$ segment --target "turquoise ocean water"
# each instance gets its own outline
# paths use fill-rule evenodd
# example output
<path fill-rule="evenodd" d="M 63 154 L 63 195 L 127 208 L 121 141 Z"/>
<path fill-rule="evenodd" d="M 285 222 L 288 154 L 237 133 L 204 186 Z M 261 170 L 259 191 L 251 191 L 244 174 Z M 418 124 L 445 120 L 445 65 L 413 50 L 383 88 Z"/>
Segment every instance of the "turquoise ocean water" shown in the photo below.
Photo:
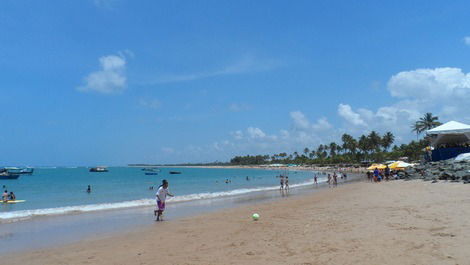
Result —
<path fill-rule="evenodd" d="M 11 222 L 32 218 L 30 217 L 95 211 L 154 205 L 155 192 L 162 179 L 167 179 L 170 184 L 170 191 L 177 196 L 170 199 L 170 203 L 211 199 L 279 188 L 279 180 L 276 176 L 287 171 L 254 169 L 161 168 L 157 175 L 145 175 L 141 168 L 127 167 L 110 167 L 109 172 L 101 173 L 91 173 L 85 166 L 76 168 L 36 168 L 33 175 L 22 175 L 18 180 L 0 180 L 0 186 L 5 185 L 6 189 L 15 193 L 18 200 L 27 200 L 23 203 L 0 205 L 0 222 Z M 306 171 L 289 171 L 288 174 L 291 187 L 311 185 L 314 173 Z M 171 175 L 169 171 L 179 171 L 183 174 Z M 91 185 L 92 193 L 86 193 L 87 185 Z M 324 181 L 323 175 L 319 175 L 319 181 Z M 225 183 L 226 179 L 230 179 L 230 183 Z M 149 190 L 152 185 L 155 190 Z"/>

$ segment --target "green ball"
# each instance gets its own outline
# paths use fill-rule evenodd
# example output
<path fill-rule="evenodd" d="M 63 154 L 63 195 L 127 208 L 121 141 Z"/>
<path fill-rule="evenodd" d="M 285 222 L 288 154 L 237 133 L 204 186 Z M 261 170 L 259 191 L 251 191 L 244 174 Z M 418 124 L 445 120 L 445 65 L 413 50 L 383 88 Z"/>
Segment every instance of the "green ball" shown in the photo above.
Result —
<path fill-rule="evenodd" d="M 252 216 L 252 219 L 255 221 L 257 221 L 260 217 L 258 213 L 254 213 Z"/>

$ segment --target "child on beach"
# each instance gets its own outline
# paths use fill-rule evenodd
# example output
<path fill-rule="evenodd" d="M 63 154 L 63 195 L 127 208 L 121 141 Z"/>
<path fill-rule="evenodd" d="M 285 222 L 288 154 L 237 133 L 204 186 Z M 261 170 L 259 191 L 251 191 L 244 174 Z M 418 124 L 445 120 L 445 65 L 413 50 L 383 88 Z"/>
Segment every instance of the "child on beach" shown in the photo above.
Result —
<path fill-rule="evenodd" d="M 165 209 L 165 205 L 166 197 L 167 195 L 171 197 L 175 196 L 169 192 L 168 187 L 168 181 L 163 179 L 162 184 L 158 189 L 156 195 L 157 204 L 157 208 L 154 212 L 154 216 L 155 214 L 157 216 L 156 221 L 162 221 L 162 216 Z"/>

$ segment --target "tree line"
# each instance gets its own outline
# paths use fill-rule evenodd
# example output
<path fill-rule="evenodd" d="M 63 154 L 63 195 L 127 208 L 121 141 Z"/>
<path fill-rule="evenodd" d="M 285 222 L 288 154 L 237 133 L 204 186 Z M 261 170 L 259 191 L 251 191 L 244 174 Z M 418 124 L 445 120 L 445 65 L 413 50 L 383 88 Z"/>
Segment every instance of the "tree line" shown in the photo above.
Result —
<path fill-rule="evenodd" d="M 395 141 L 395 136 L 390 131 L 381 136 L 377 131 L 373 131 L 368 134 L 355 138 L 347 133 L 343 134 L 339 143 L 333 142 L 326 144 L 321 144 L 317 147 L 312 149 L 305 147 L 302 152 L 294 152 L 290 154 L 283 152 L 271 155 L 256 155 L 236 156 L 230 160 L 230 164 L 237 165 L 250 165 L 273 164 L 279 163 L 284 164 L 337 164 L 341 163 L 352 164 L 356 164 L 364 162 L 381 162 L 387 160 L 398 160 L 399 158 L 406 157 L 412 161 L 421 159 L 422 149 L 429 145 L 429 139 L 426 137 L 420 140 L 412 141 L 407 144 L 393 145 Z M 438 117 L 433 116 L 432 113 L 427 113 L 412 125 L 412 131 L 416 133 L 417 137 L 423 132 L 442 124 L 438 121 Z"/>

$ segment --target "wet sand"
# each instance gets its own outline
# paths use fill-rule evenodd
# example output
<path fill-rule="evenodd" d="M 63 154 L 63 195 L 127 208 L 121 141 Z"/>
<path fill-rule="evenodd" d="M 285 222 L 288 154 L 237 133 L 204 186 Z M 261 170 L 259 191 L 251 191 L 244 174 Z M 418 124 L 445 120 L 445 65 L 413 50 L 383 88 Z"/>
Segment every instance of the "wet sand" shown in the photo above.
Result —
<path fill-rule="evenodd" d="M 155 223 L 152 227 L 140 228 L 121 234 L 41 250 L 18 253 L 1 257 L 2 264 L 282 264 L 470 264 L 470 229 L 470 186 L 458 183 L 432 183 L 419 181 L 395 181 L 379 184 L 359 182 L 300 196 L 285 197 L 275 202 L 252 204 L 189 218 Z M 261 215 L 260 221 L 252 221 L 250 217 L 255 211 Z"/>

